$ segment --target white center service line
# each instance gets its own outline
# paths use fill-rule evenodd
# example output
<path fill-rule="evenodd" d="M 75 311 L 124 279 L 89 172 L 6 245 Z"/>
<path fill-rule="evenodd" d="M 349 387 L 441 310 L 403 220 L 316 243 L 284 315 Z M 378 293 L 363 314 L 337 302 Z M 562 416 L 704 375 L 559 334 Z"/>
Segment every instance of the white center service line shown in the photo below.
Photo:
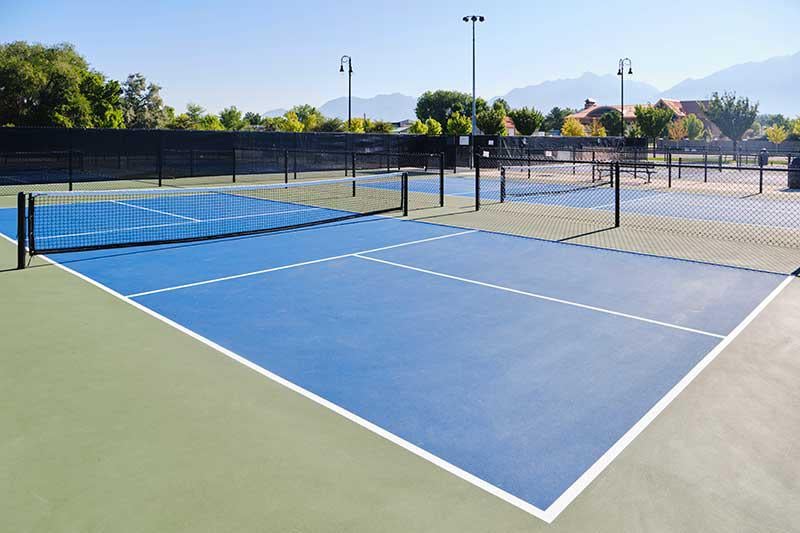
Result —
<path fill-rule="evenodd" d="M 169 212 L 156 209 L 149 208 L 117 200 L 112 200 L 112 202 L 117 204 L 122 205 L 133 208 L 156 213 L 174 217 L 191 221 L 196 222 L 200 222 L 200 220 L 194 218 L 181 215 Z"/>
<path fill-rule="evenodd" d="M 135 298 L 143 296 L 178 290 L 259 275 L 304 266 L 358 256 L 358 254 L 371 253 L 401 247 L 444 239 L 478 232 L 475 230 L 468 230 L 439 236 L 407 242 L 366 250 L 334 256 L 266 269 L 201 281 L 126 295 L 127 298 Z"/>
<path fill-rule="evenodd" d="M 589 305 L 506 287 L 438 272 L 363 255 L 367 251 L 351 255 L 361 259 L 419 272 L 453 280 L 503 291 L 547 301 L 580 308 L 652 324 L 702 335 L 720 339 L 724 339 L 725 335 L 718 334 L 660 321 Z"/>

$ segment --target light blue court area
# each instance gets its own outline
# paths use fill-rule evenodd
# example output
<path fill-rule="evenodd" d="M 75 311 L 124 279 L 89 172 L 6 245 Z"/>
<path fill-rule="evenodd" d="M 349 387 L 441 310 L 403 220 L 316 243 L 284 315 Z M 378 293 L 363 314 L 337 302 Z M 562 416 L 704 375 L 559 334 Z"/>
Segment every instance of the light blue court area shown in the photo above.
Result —
<path fill-rule="evenodd" d="M 481 232 L 392 218 L 373 217 L 277 233 L 204 242 L 53 255 L 57 261 L 392 434 L 398 443 L 433 454 L 457 474 L 468 473 L 545 513 L 562 495 L 571 500 L 577 482 L 603 456 L 734 329 L 784 278 L 777 275 Z M 2 231 L 13 235 L 13 210 L 2 210 Z"/>

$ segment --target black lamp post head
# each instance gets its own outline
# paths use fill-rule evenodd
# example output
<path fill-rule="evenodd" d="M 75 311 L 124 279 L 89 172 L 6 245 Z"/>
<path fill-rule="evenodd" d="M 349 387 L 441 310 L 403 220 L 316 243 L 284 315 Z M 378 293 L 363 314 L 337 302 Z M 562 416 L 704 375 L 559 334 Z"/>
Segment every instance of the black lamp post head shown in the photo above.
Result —
<path fill-rule="evenodd" d="M 465 22 L 469 22 L 470 18 L 467 16 L 466 16 L 461 19 Z"/>
<path fill-rule="evenodd" d="M 622 69 L 620 68 L 617 73 L 617 76 L 622 76 L 623 74 Z"/>
<path fill-rule="evenodd" d="M 633 75 L 632 67 L 629 67 L 628 74 L 629 75 Z"/>
<path fill-rule="evenodd" d="M 465 22 L 484 22 L 486 17 L 482 16 L 473 15 L 471 16 L 465 16 L 461 19 Z"/>
<path fill-rule="evenodd" d="M 340 73 L 343 73 L 344 71 L 344 69 L 343 64 L 340 64 Z"/>

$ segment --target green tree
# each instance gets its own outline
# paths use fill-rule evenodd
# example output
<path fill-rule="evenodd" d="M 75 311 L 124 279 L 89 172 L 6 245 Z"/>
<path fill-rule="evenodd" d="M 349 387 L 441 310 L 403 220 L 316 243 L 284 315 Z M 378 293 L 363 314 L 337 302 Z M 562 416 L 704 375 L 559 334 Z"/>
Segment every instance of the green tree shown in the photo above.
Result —
<path fill-rule="evenodd" d="M 281 117 L 263 117 L 262 120 L 261 125 L 265 131 L 279 131 L 279 124 Z"/>
<path fill-rule="evenodd" d="M 504 123 L 505 114 L 494 109 L 489 109 L 478 113 L 477 118 L 477 126 L 484 134 L 491 135 L 503 135 L 507 134 Z"/>
<path fill-rule="evenodd" d="M 599 122 L 605 129 L 610 136 L 622 136 L 622 120 L 620 111 L 613 110 L 605 113 L 600 117 Z"/>
<path fill-rule="evenodd" d="M 100 73 L 89 69 L 88 62 L 69 44 L 47 46 L 19 41 L 0 45 L 0 124 L 13 124 L 18 126 L 117 127 L 121 125 L 118 112 L 120 108 L 118 82 L 109 81 Z"/>
<path fill-rule="evenodd" d="M 561 131 L 565 120 L 570 115 L 575 113 L 575 110 L 568 108 L 562 109 L 558 107 L 553 107 L 545 117 L 543 122 L 542 129 L 545 131 Z"/>
<path fill-rule="evenodd" d="M 378 120 L 373 121 L 369 121 L 368 126 L 367 133 L 392 133 L 394 130 L 394 126 L 389 122 Z"/>
<path fill-rule="evenodd" d="M 567 118 L 564 122 L 561 129 L 561 135 L 571 137 L 581 137 L 586 135 L 586 131 L 584 127 L 577 119 L 573 118 Z"/>
<path fill-rule="evenodd" d="M 353 133 L 365 133 L 366 131 L 367 122 L 364 118 L 354 117 L 350 122 L 349 126 L 346 125 L 346 131 Z"/>
<path fill-rule="evenodd" d="M 127 128 L 146 129 L 152 129 L 164 126 L 171 120 L 160 95 L 160 87 L 153 83 L 148 83 L 144 75 L 140 73 L 129 74 L 122 86 L 122 103 L 123 117 Z"/>
<path fill-rule="evenodd" d="M 765 132 L 767 139 L 771 142 L 776 145 L 780 144 L 787 140 L 789 134 L 787 130 L 782 126 L 778 125 L 774 125 L 766 128 Z"/>
<path fill-rule="evenodd" d="M 316 107 L 306 104 L 293 106 L 289 111 L 295 114 L 297 118 L 303 125 L 303 131 L 317 131 L 320 124 L 324 119 L 322 114 Z"/>
<path fill-rule="evenodd" d="M 219 114 L 219 119 L 225 130 L 239 130 L 245 127 L 246 123 L 240 110 L 235 106 L 231 106 L 223 109 Z"/>
<path fill-rule="evenodd" d="M 415 120 L 408 129 L 408 134 L 421 135 L 425 135 L 428 133 L 428 129 L 425 123 L 419 120 Z"/>
<path fill-rule="evenodd" d="M 684 123 L 686 127 L 686 137 L 691 140 L 696 140 L 702 137 L 705 133 L 705 128 L 703 123 L 695 114 L 691 114 L 684 118 Z"/>
<path fill-rule="evenodd" d="M 291 132 L 300 132 L 304 131 L 304 125 L 295 112 L 291 111 L 287 111 L 283 116 L 278 118 L 275 122 L 278 131 Z"/>
<path fill-rule="evenodd" d="M 427 135 L 432 136 L 437 136 L 442 135 L 443 131 L 442 125 L 432 117 L 426 120 L 424 124 L 427 130 Z"/>
<path fill-rule="evenodd" d="M 201 106 L 197 104 L 193 103 L 188 103 L 186 107 L 186 114 L 189 118 L 191 124 L 191 128 L 198 128 L 201 120 L 205 114 L 205 109 Z"/>
<path fill-rule="evenodd" d="M 171 129 L 182 130 L 193 129 L 193 124 L 192 120 L 187 113 L 183 113 L 173 117 L 166 125 L 166 128 Z"/>
<path fill-rule="evenodd" d="M 219 117 L 216 115 L 210 114 L 202 116 L 195 129 L 206 130 L 211 130 L 218 131 L 225 130 L 225 128 Z"/>
<path fill-rule="evenodd" d="M 503 116 L 508 116 L 509 112 L 511 109 L 507 101 L 503 98 L 499 98 L 494 101 L 491 108 L 495 111 L 503 114 Z"/>
<path fill-rule="evenodd" d="M 800 137 L 800 117 L 799 117 L 793 121 L 792 131 L 792 135 Z"/>
<path fill-rule="evenodd" d="M 589 132 L 590 136 L 595 137 L 607 137 L 607 132 L 604 126 L 595 118 L 592 122 Z"/>
<path fill-rule="evenodd" d="M 245 112 L 243 119 L 246 124 L 252 126 L 257 126 L 262 124 L 262 118 L 260 114 L 255 112 Z"/>
<path fill-rule="evenodd" d="M 119 82 L 112 80 L 106 81 L 102 75 L 96 72 L 89 72 L 81 83 L 81 91 L 88 99 L 93 117 L 93 127 L 102 128 L 125 128 L 120 96 L 122 91 Z"/>
<path fill-rule="evenodd" d="M 670 109 L 665 107 L 636 105 L 635 109 L 636 123 L 639 129 L 645 138 L 653 140 L 653 149 L 655 154 L 657 139 L 663 136 L 667 126 L 672 120 L 674 116 L 674 112 Z"/>
<path fill-rule="evenodd" d="M 345 125 L 343 121 L 338 118 L 335 117 L 331 118 L 324 118 L 319 124 L 317 131 L 324 132 L 340 132 L 345 130 Z"/>
<path fill-rule="evenodd" d="M 776 126 L 774 125 L 780 126 L 787 130 L 791 129 L 791 122 L 788 118 L 781 114 L 763 114 L 756 117 L 755 121 L 763 127 Z"/>
<path fill-rule="evenodd" d="M 706 114 L 717 126 L 723 134 L 734 142 L 734 151 L 738 151 L 738 143 L 742 138 L 744 134 L 752 125 L 758 114 L 758 103 L 752 104 L 748 98 L 742 97 L 737 97 L 735 93 L 725 93 L 721 94 L 714 92 L 705 110 Z"/>
<path fill-rule="evenodd" d="M 470 134 L 472 130 L 470 118 L 458 112 L 453 112 L 447 120 L 447 133 L 451 135 L 465 135 Z"/>
<path fill-rule="evenodd" d="M 429 118 L 434 118 L 441 124 L 445 124 L 450 116 L 456 112 L 467 117 L 471 117 L 472 101 L 472 95 L 456 91 L 439 90 L 435 91 L 428 91 L 422 94 L 417 101 L 416 110 L 417 119 L 426 120 Z M 476 109 L 478 113 L 487 109 L 486 101 L 481 98 L 476 98 Z"/>
<path fill-rule="evenodd" d="M 668 135 L 671 140 L 682 140 L 688 136 L 688 131 L 685 119 L 681 119 L 679 120 L 675 120 L 669 123 L 667 127 Z"/>
<path fill-rule="evenodd" d="M 507 114 L 513 121 L 516 129 L 521 135 L 531 135 L 540 129 L 544 121 L 544 116 L 534 108 L 522 107 L 522 108 L 510 110 Z"/>

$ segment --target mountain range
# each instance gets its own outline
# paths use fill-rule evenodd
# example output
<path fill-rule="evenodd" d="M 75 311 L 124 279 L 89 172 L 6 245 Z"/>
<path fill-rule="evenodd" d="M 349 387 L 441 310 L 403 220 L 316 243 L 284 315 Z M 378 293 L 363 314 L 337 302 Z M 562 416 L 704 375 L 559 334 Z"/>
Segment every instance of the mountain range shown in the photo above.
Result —
<path fill-rule="evenodd" d="M 625 85 L 625 100 L 629 103 L 641 103 L 654 102 L 661 98 L 683 99 L 708 99 L 713 92 L 733 91 L 759 103 L 759 113 L 780 113 L 790 116 L 800 115 L 800 52 L 792 55 L 772 58 L 764 61 L 739 64 L 719 71 L 699 79 L 687 79 L 664 91 L 644 82 L 627 78 Z M 619 78 L 613 74 L 601 75 L 586 73 L 576 78 L 553 80 L 511 90 L 507 93 L 492 99 L 503 98 L 513 107 L 532 106 L 545 113 L 554 107 L 582 108 L 585 100 L 591 98 L 602 104 L 616 104 L 619 99 Z M 416 97 L 395 93 L 368 98 L 352 97 L 352 113 L 354 117 L 366 115 L 371 118 L 395 122 L 415 118 Z M 319 108 L 323 115 L 347 119 L 347 97 L 340 97 L 325 103 Z M 282 115 L 286 110 L 277 108 L 264 114 L 268 116 Z"/>

